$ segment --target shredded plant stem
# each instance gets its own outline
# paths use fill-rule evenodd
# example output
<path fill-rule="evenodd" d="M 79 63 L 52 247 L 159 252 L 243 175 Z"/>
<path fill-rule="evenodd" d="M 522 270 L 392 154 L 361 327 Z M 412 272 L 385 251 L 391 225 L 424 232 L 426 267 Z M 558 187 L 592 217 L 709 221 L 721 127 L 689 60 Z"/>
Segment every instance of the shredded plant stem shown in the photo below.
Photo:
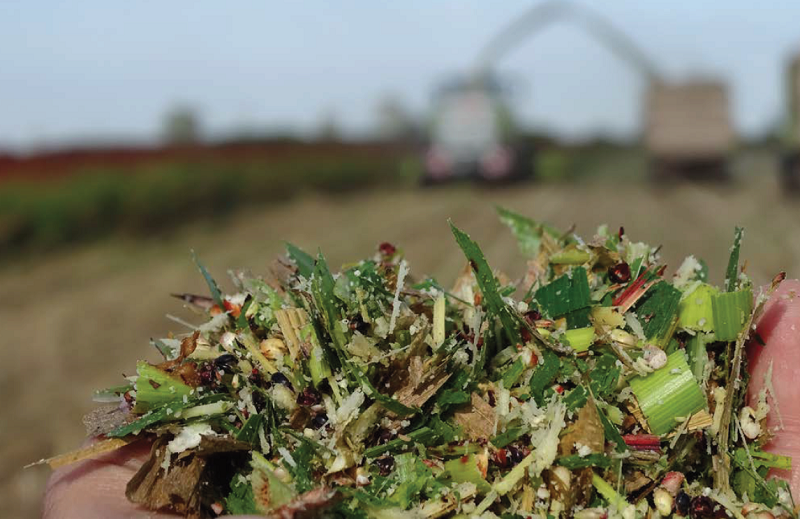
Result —
<path fill-rule="evenodd" d="M 451 289 L 413 271 L 398 246 L 381 242 L 373 256 L 332 270 L 321 252 L 315 257 L 290 244 L 275 269 L 260 277 L 232 271 L 232 291 L 227 292 L 193 254 L 210 295 L 176 294 L 206 321 L 195 325 L 173 315 L 169 318 L 192 332 L 152 342 L 164 358 L 157 364 L 141 361 L 125 384 L 98 393 L 105 404 L 85 417 L 88 434 L 102 438 L 95 446 L 48 460 L 53 464 L 76 462 L 142 438 L 154 442 L 150 457 L 127 484 L 126 497 L 136 505 L 198 519 L 241 513 L 287 518 L 510 517 L 643 517 L 671 512 L 699 517 L 697 510 L 723 509 L 740 518 L 745 499 L 779 516 L 796 516 L 785 501 L 787 482 L 764 478 L 770 467 L 788 467 L 791 459 L 761 451 L 771 432 L 750 421 L 756 411 L 744 407 L 746 360 L 742 350 L 768 294 L 753 304 L 752 284 L 739 265 L 742 231 L 737 229 L 723 289 L 708 284 L 709 266 L 691 255 L 672 277 L 660 259 L 660 250 L 603 226 L 588 240 L 500 207 L 500 222 L 510 227 L 521 248 L 526 275 L 518 282 L 492 269 L 475 240 L 451 222 L 455 244 L 441 253 L 463 254 L 464 265 Z"/>

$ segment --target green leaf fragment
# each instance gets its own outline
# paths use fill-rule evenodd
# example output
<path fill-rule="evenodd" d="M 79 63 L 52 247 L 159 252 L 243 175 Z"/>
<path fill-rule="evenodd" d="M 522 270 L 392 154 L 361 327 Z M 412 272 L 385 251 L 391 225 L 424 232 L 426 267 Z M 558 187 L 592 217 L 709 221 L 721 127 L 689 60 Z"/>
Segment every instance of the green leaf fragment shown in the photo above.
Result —
<path fill-rule="evenodd" d="M 531 258 L 536 256 L 540 249 L 543 233 L 546 232 L 556 239 L 560 236 L 559 231 L 553 227 L 543 223 L 539 223 L 529 218 L 502 207 L 496 205 L 496 210 L 502 223 L 508 226 L 511 230 L 517 241 L 519 248 L 523 255 Z"/>
<path fill-rule="evenodd" d="M 592 310 L 592 307 L 588 307 L 577 309 L 566 314 L 567 324 L 567 328 L 570 329 L 584 328 L 592 326 L 592 322 L 590 318 Z"/>
<path fill-rule="evenodd" d="M 237 475 L 231 481 L 230 493 L 225 499 L 225 509 L 229 514 L 234 515 L 257 514 L 258 510 L 255 503 L 252 485 L 243 475 Z"/>
<path fill-rule="evenodd" d="M 428 427 L 422 427 L 407 434 L 408 440 L 401 438 L 396 438 L 387 442 L 387 443 L 369 448 L 364 451 L 363 455 L 368 458 L 375 458 L 387 452 L 394 452 L 415 443 L 420 443 L 424 445 L 432 445 L 438 440 L 439 436 L 434 430 Z"/>
<path fill-rule="evenodd" d="M 734 452 L 734 461 L 743 464 L 749 464 L 751 459 L 756 468 L 764 467 L 785 470 L 792 470 L 792 457 L 766 452 L 752 448 L 750 448 L 748 458 L 748 452 L 743 448 L 737 448 Z"/>
<path fill-rule="evenodd" d="M 342 313 L 337 303 L 338 299 L 335 295 L 335 282 L 324 257 L 320 252 L 317 259 L 312 281 L 312 291 L 317 308 L 324 320 L 324 325 L 337 350 L 345 355 L 348 339 L 341 325 Z"/>
<path fill-rule="evenodd" d="M 572 470 L 589 467 L 593 467 L 608 468 L 611 464 L 611 459 L 604 454 L 595 453 L 584 456 L 577 455 L 563 456 L 555 460 L 555 464 L 565 467 Z"/>
<path fill-rule="evenodd" d="M 669 283 L 662 281 L 652 287 L 645 296 L 645 300 L 638 306 L 636 313 L 642 325 L 644 333 L 648 340 L 662 337 L 667 334 L 677 314 L 682 293 Z"/>
<path fill-rule="evenodd" d="M 258 430 L 261 426 L 264 420 L 264 416 L 260 414 L 252 414 L 247 420 L 236 435 L 236 440 L 254 444 L 258 439 Z"/>
<path fill-rule="evenodd" d="M 181 401 L 192 393 L 193 389 L 176 377 L 144 361 L 138 361 L 137 366 L 138 377 L 134 386 L 136 390 L 136 401 L 133 409 L 134 413 L 143 413 L 175 401 Z"/>
<path fill-rule="evenodd" d="M 491 442 L 496 448 L 502 448 L 515 441 L 527 432 L 528 428 L 520 426 L 521 427 L 510 427 L 504 432 L 492 439 Z"/>
<path fill-rule="evenodd" d="M 310 255 L 298 247 L 288 242 L 285 244 L 289 256 L 298 268 L 298 272 L 303 278 L 310 279 L 315 267 L 314 258 Z"/>
<path fill-rule="evenodd" d="M 559 371 L 561 364 L 559 357 L 553 352 L 545 349 L 542 353 L 542 358 L 540 362 L 534 369 L 533 375 L 530 382 L 531 395 L 539 406 L 543 405 L 545 389 L 549 388 L 553 383 Z"/>
<path fill-rule="evenodd" d="M 165 359 L 170 360 L 175 358 L 178 354 L 180 349 L 179 345 L 176 347 L 169 344 L 162 339 L 151 339 L 151 343 L 159 352 Z"/>
<path fill-rule="evenodd" d="M 147 412 L 138 419 L 132 422 L 122 426 L 106 434 L 108 438 L 123 437 L 132 434 L 137 434 L 146 428 L 154 424 L 161 422 L 171 421 L 179 418 L 178 412 L 194 407 L 220 402 L 228 397 L 228 395 L 218 394 L 212 394 L 200 398 L 190 399 L 185 402 L 181 400 L 172 402 L 160 408 Z"/>
<path fill-rule="evenodd" d="M 413 453 L 404 453 L 395 457 L 395 463 L 397 478 L 400 483 L 392 494 L 388 500 L 403 509 L 407 509 L 411 504 L 419 495 L 432 478 L 432 471 Z"/>
<path fill-rule="evenodd" d="M 616 426 L 608 418 L 599 405 L 595 404 L 598 414 L 598 416 L 602 424 L 604 430 L 605 440 L 615 445 L 615 449 L 619 452 L 624 452 L 628 450 L 627 444 L 625 442 Z"/>
<path fill-rule="evenodd" d="M 469 392 L 461 390 L 445 389 L 437 400 L 437 404 L 441 407 L 452 405 L 457 405 L 467 403 L 469 402 L 471 398 Z"/>
<path fill-rule="evenodd" d="M 725 292 L 732 292 L 735 290 L 738 283 L 738 272 L 740 249 L 744 231 L 744 229 L 739 226 L 735 227 L 734 242 L 731 248 L 731 252 L 728 264 L 726 271 L 725 286 Z"/>
<path fill-rule="evenodd" d="M 583 407 L 587 402 L 589 394 L 583 386 L 579 385 L 569 392 L 563 400 L 569 411 L 575 411 Z"/>
<path fill-rule="evenodd" d="M 207 283 L 211 295 L 214 302 L 218 305 L 220 309 L 224 309 L 224 303 L 221 291 L 213 278 L 208 271 L 200 261 L 195 251 L 191 251 L 192 257 L 195 264 Z"/>
<path fill-rule="evenodd" d="M 525 366 L 521 359 L 517 358 L 513 364 L 504 372 L 502 377 L 503 387 L 507 389 L 511 388 L 519 379 L 525 370 Z"/>
<path fill-rule="evenodd" d="M 643 377 L 639 376 L 631 379 L 630 384 L 633 391 L 653 433 L 659 435 L 668 433 L 678 425 L 678 418 L 686 419 L 706 406 L 706 399 L 686 360 L 682 349 L 670 354 L 665 366 Z"/>
<path fill-rule="evenodd" d="M 577 267 L 572 269 L 571 273 L 563 275 L 552 282 L 538 289 L 535 294 L 535 298 L 545 315 L 552 318 L 558 318 L 576 310 L 582 309 L 591 305 L 591 298 L 586 270 L 582 267 Z"/>
<path fill-rule="evenodd" d="M 107 401 L 112 402 L 118 401 L 122 395 L 131 390 L 134 389 L 134 384 L 129 383 L 125 385 L 115 386 L 95 391 L 93 395 L 93 400 L 99 402 Z"/>
<path fill-rule="evenodd" d="M 594 367 L 590 372 L 589 376 L 590 380 L 590 386 L 594 395 L 601 398 L 606 398 L 610 396 L 616 387 L 622 370 L 618 363 L 617 357 L 609 353 L 605 353 L 597 359 Z"/>
<path fill-rule="evenodd" d="M 469 261 L 474 273 L 489 312 L 500 319 L 503 330 L 512 345 L 523 344 L 519 329 L 519 325 L 500 295 L 498 285 L 493 273 L 486 260 L 479 246 L 464 232 L 459 229 L 451 221 L 450 226 L 458 244 Z"/>
<path fill-rule="evenodd" d="M 301 493 L 309 491 L 315 486 L 313 474 L 313 462 L 315 455 L 315 450 L 313 445 L 308 441 L 301 441 L 299 446 L 290 453 L 293 463 L 284 460 L 283 466 L 292 476 L 294 485 L 297 492 Z"/>

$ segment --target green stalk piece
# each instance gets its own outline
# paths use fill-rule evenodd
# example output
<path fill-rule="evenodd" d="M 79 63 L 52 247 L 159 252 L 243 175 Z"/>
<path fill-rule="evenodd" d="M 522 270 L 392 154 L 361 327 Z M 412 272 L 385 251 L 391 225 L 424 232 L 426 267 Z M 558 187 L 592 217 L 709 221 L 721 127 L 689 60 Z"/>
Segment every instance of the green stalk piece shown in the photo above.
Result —
<path fill-rule="evenodd" d="M 464 456 L 447 461 L 444 465 L 445 470 L 449 472 L 451 479 L 456 482 L 467 482 L 475 484 L 479 493 L 484 494 L 488 493 L 491 489 L 491 485 L 485 479 L 478 465 L 477 457 L 473 454 Z"/>
<path fill-rule="evenodd" d="M 645 376 L 634 377 L 630 381 L 630 385 L 633 391 L 653 433 L 659 435 L 665 434 L 673 430 L 678 424 L 678 418 L 687 419 L 693 414 L 706 406 L 706 400 L 685 358 L 683 350 L 677 350 L 669 356 L 665 366 Z"/>
<path fill-rule="evenodd" d="M 704 283 L 699 285 L 688 294 L 683 297 L 679 304 L 679 326 L 684 329 L 705 332 L 714 332 L 713 300 L 720 290 L 712 286 Z"/>
<path fill-rule="evenodd" d="M 698 333 L 688 340 L 686 347 L 690 368 L 696 379 L 701 382 L 703 379 L 705 368 L 709 361 L 706 345 L 713 342 L 713 334 Z"/>
<path fill-rule="evenodd" d="M 583 352 L 588 350 L 594 342 L 596 336 L 594 327 L 589 327 L 585 328 L 579 328 L 565 331 L 561 338 L 567 344 L 573 348 L 577 352 Z"/>
<path fill-rule="evenodd" d="M 716 295 L 712 300 L 712 307 L 714 319 L 714 327 L 717 340 L 724 341 L 734 341 L 743 330 L 743 328 L 752 310 L 753 298 L 751 289 L 722 293 Z"/>
<path fill-rule="evenodd" d="M 571 248 L 550 256 L 550 263 L 556 265 L 581 265 L 590 260 L 591 256 L 589 252 L 575 248 Z"/>

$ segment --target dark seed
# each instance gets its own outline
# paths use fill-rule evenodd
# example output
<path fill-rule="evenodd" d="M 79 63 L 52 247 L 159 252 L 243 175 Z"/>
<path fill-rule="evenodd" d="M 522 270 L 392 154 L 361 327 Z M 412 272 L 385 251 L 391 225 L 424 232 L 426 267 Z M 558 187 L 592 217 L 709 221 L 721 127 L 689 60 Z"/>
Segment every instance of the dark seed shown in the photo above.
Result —
<path fill-rule="evenodd" d="M 610 280 L 616 283 L 624 283 L 630 280 L 631 274 L 629 264 L 622 262 L 609 268 L 608 272 Z"/>
<path fill-rule="evenodd" d="M 522 461 L 525 456 L 521 450 L 516 447 L 512 445 L 507 447 L 506 451 L 508 452 L 506 457 L 509 461 L 511 465 L 516 465 Z"/>
<path fill-rule="evenodd" d="M 362 319 L 358 317 L 354 317 L 354 318 L 350 320 L 348 325 L 351 330 L 357 330 L 363 333 L 365 333 L 368 328 L 368 325 Z"/>
<path fill-rule="evenodd" d="M 322 399 L 320 395 L 317 391 L 310 387 L 306 387 L 297 397 L 297 403 L 303 406 L 312 406 L 320 403 Z"/>
<path fill-rule="evenodd" d="M 311 421 L 311 424 L 314 429 L 318 429 L 325 425 L 328 421 L 327 415 L 323 413 L 315 415 Z"/>
<path fill-rule="evenodd" d="M 214 373 L 213 369 L 210 364 L 204 364 L 201 369 L 199 373 L 200 380 L 203 385 L 211 385 L 214 380 Z"/>
<path fill-rule="evenodd" d="M 379 252 L 385 256 L 389 256 L 393 255 L 396 251 L 396 247 L 390 243 L 386 242 L 384 242 L 379 245 Z"/>
<path fill-rule="evenodd" d="M 265 381 L 261 373 L 256 370 L 252 370 L 254 371 L 248 376 L 248 380 L 254 385 L 261 387 L 265 386 Z"/>
<path fill-rule="evenodd" d="M 389 429 L 382 429 L 378 436 L 378 444 L 384 444 L 393 439 L 397 434 Z"/>
<path fill-rule="evenodd" d="M 253 404 L 257 411 L 260 412 L 265 408 L 266 404 L 266 399 L 264 395 L 259 391 L 253 391 L 252 398 Z"/>
<path fill-rule="evenodd" d="M 503 469 L 508 468 L 509 462 L 507 454 L 507 450 L 503 449 L 496 450 L 496 452 L 493 459 L 495 463 L 499 468 Z"/>
<path fill-rule="evenodd" d="M 384 456 L 375 460 L 376 465 L 378 466 L 380 475 L 383 476 L 387 476 L 392 470 L 394 466 L 394 458 L 390 456 Z"/>
<path fill-rule="evenodd" d="M 716 504 L 713 500 L 706 496 L 701 495 L 693 498 L 690 505 L 690 516 L 694 519 L 712 519 L 716 516 L 715 509 Z"/>
<path fill-rule="evenodd" d="M 222 354 L 214 360 L 214 364 L 216 368 L 225 371 L 230 371 L 231 367 L 237 362 L 237 358 L 231 354 Z"/>
<path fill-rule="evenodd" d="M 275 372 L 277 373 L 272 374 L 271 379 L 272 383 L 281 384 L 293 390 L 293 386 L 289 380 L 284 374 L 280 372 Z"/>
<path fill-rule="evenodd" d="M 540 312 L 536 310 L 531 310 L 527 312 L 524 315 L 527 321 L 531 324 L 538 320 L 542 317 Z"/>
<path fill-rule="evenodd" d="M 691 502 L 691 498 L 688 494 L 681 490 L 677 495 L 675 500 L 675 504 L 676 510 L 679 515 L 684 516 L 688 515 L 689 509 Z"/>

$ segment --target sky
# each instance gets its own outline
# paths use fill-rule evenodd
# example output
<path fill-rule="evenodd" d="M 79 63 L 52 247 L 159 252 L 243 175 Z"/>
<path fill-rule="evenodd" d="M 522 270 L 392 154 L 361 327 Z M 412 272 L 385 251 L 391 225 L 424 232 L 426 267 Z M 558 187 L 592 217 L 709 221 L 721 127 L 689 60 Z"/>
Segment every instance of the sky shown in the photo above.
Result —
<path fill-rule="evenodd" d="M 507 24 L 540 2 L 509 0 L 497 3 L 479 0 L 406 0 L 399 2 L 356 0 L 287 2 L 187 0 L 119 2 L 100 0 L 73 2 L 27 0 L 0 2 L 0 148 L 32 149 L 98 140 L 154 140 L 159 134 L 165 112 L 178 105 L 193 106 L 211 138 L 245 128 L 313 133 L 323 121 L 332 119 L 351 135 L 362 135 L 374 127 L 379 100 L 391 96 L 401 100 L 410 112 L 423 119 L 430 110 L 433 90 L 445 80 L 471 70 L 482 47 Z M 800 2 L 755 3 L 736 0 L 693 1 L 581 0 L 634 40 L 669 81 L 680 81 L 697 75 L 724 79 L 729 85 L 733 119 L 739 132 L 758 136 L 780 119 L 784 104 L 784 66 L 789 56 L 800 49 Z M 512 107 L 521 123 L 570 139 L 602 133 L 627 138 L 641 129 L 641 107 L 647 81 L 638 72 L 574 26 L 562 22 L 522 41 L 493 65 L 513 86 Z"/>

